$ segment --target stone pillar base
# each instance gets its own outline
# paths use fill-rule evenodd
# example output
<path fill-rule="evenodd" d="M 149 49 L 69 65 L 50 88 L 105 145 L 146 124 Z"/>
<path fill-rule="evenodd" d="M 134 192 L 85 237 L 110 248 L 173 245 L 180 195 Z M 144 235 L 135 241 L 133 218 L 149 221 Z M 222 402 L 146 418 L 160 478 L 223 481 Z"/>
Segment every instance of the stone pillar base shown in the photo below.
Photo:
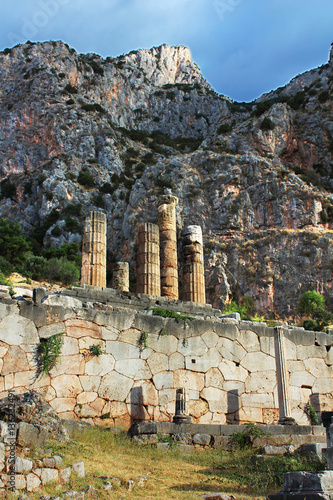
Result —
<path fill-rule="evenodd" d="M 296 422 L 294 418 L 292 417 L 282 417 L 278 422 L 278 424 L 283 425 L 296 425 Z"/>
<path fill-rule="evenodd" d="M 173 417 L 173 423 L 177 424 L 190 423 L 191 423 L 191 417 L 187 415 L 177 415 Z"/>
<path fill-rule="evenodd" d="M 267 500 L 333 500 L 333 471 L 329 470 L 316 473 L 304 472 L 289 472 L 284 474 L 284 484 L 280 493 L 267 496 Z"/>

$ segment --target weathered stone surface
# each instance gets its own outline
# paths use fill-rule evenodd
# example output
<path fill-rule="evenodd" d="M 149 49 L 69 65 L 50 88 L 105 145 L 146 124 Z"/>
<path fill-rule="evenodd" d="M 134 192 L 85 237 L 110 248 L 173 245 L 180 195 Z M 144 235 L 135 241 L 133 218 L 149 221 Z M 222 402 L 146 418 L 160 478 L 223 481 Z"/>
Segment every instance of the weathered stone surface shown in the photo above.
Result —
<path fill-rule="evenodd" d="M 272 370 L 269 371 L 261 372 L 253 372 L 250 377 L 246 378 L 245 387 L 246 392 L 251 393 L 264 393 L 273 392 L 277 382 L 276 376 L 276 372 Z"/>
<path fill-rule="evenodd" d="M 66 336 L 64 336 L 63 339 L 63 344 L 61 352 L 62 356 L 67 356 L 75 354 L 79 354 L 79 344 L 78 339 Z"/>
<path fill-rule="evenodd" d="M 38 427 L 35 426 L 26 422 L 20 422 L 18 425 L 17 444 L 24 447 L 40 446 L 44 446 L 46 443 L 48 438 L 48 434 L 47 429 L 40 426 Z"/>
<path fill-rule="evenodd" d="M 116 372 L 106 375 L 102 378 L 98 393 L 101 398 L 107 399 L 121 402 L 125 400 L 129 393 L 129 392 L 133 385 L 133 380 L 123 375 Z"/>
<path fill-rule="evenodd" d="M 215 332 L 211 331 L 208 331 L 202 334 L 202 338 L 205 343 L 209 349 L 212 348 L 216 347 L 219 340 L 219 338 L 217 334 Z"/>
<path fill-rule="evenodd" d="M 34 492 L 38 490 L 41 485 L 41 481 L 39 477 L 36 475 L 32 473 L 31 473 L 26 476 L 26 487 L 28 492 Z"/>
<path fill-rule="evenodd" d="M 89 392 L 97 392 L 100 385 L 101 377 L 97 376 L 84 375 L 79 377 L 80 382 L 84 391 Z"/>
<path fill-rule="evenodd" d="M 55 390 L 58 398 L 72 398 L 77 396 L 82 391 L 82 387 L 77 376 L 73 375 L 62 375 L 52 378 L 51 383 L 52 386 Z"/>
<path fill-rule="evenodd" d="M 158 442 L 158 438 L 156 434 L 140 434 L 142 435 L 134 436 L 133 439 L 134 441 L 139 444 L 144 445 L 150 445 L 155 444 Z"/>
<path fill-rule="evenodd" d="M 84 462 L 75 462 L 77 463 L 73 463 L 72 466 L 73 472 L 79 477 L 85 477 L 85 469 Z"/>
<path fill-rule="evenodd" d="M 273 357 L 268 355 L 261 352 L 255 353 L 247 353 L 243 359 L 241 365 L 246 369 L 251 372 L 266 371 L 273 370 L 275 366 L 275 361 Z"/>
<path fill-rule="evenodd" d="M 54 410 L 58 413 L 62 412 L 73 411 L 76 404 L 76 398 L 67 398 L 57 397 L 57 398 L 51 401 L 50 400 L 50 404 Z"/>
<path fill-rule="evenodd" d="M 188 226 L 183 231 L 183 253 L 184 257 L 183 268 L 183 300 L 201 303 L 206 303 L 205 290 L 204 261 L 203 250 L 202 231 L 200 226 Z"/>
<path fill-rule="evenodd" d="M 55 323 L 48 325 L 42 327 L 38 329 L 38 334 L 41 339 L 45 339 L 58 334 L 63 334 L 65 331 L 65 326 L 64 322 L 59 322 L 61 323 Z"/>
<path fill-rule="evenodd" d="M 130 363 L 125 358 L 124 360 L 120 360 L 116 362 L 115 366 L 115 370 L 120 373 L 135 380 L 146 379 L 151 379 L 152 374 L 145 360 L 139 359 L 132 359 Z"/>
<path fill-rule="evenodd" d="M 295 386 L 300 387 L 304 385 L 311 387 L 313 386 L 315 379 L 315 377 L 308 372 L 306 371 L 295 371 L 297 372 L 292 372 L 289 377 L 289 384 Z"/>
<path fill-rule="evenodd" d="M 92 211 L 86 219 L 83 237 L 82 248 L 82 259 L 81 284 L 104 287 L 106 287 L 106 253 L 107 243 L 106 241 L 107 225 L 106 215 L 102 212 Z"/>
<path fill-rule="evenodd" d="M 317 378 L 327 378 L 332 380 L 332 376 L 333 372 L 332 368 L 328 367 L 325 363 L 323 359 L 314 358 L 311 358 L 304 360 L 304 365 L 307 371 Z"/>
<path fill-rule="evenodd" d="M 25 387 L 26 389 L 30 388 L 30 387 L 36 379 L 36 371 L 28 370 L 30 371 L 19 372 L 14 374 L 14 380 L 13 387 Z"/>
<path fill-rule="evenodd" d="M 129 292 L 129 263 L 127 262 L 116 262 L 113 267 L 112 284 L 112 288 L 114 288 L 120 291 L 127 292 Z"/>
<path fill-rule="evenodd" d="M 102 332 L 101 336 L 102 340 L 110 340 L 108 341 L 116 340 L 118 336 L 118 330 L 112 327 L 106 328 L 107 327 L 102 327 Z"/>
<path fill-rule="evenodd" d="M 225 392 L 221 390 L 214 387 L 205 387 L 200 393 L 200 397 L 207 401 L 209 408 L 210 412 L 217 412 L 226 413 L 227 407 L 227 396 Z"/>
<path fill-rule="evenodd" d="M 238 343 L 227 338 L 219 338 L 217 345 L 217 348 L 224 359 L 235 362 L 240 362 L 244 357 L 247 351 L 241 346 Z"/>
<path fill-rule="evenodd" d="M 15 346 L 10 347 L 8 351 L 4 356 L 3 360 L 2 375 L 6 375 L 10 373 L 17 372 L 22 372 L 29 371 L 30 367 L 25 353 L 19 346 L 13 345 Z"/>
<path fill-rule="evenodd" d="M 89 337 L 97 339 L 101 339 L 101 327 L 91 322 L 80 319 L 69 319 L 65 321 L 67 335 L 78 339 L 82 337 Z"/>
<path fill-rule="evenodd" d="M 41 474 L 41 481 L 43 485 L 44 486 L 48 484 L 53 482 L 57 482 L 59 479 L 59 473 L 57 469 L 45 468 L 43 468 Z"/>
<path fill-rule="evenodd" d="M 148 344 L 150 348 L 158 352 L 169 356 L 177 351 L 178 343 L 178 339 L 172 335 L 164 335 L 166 336 L 160 335 L 158 336 L 154 335 L 150 335 L 148 340 Z"/>
<path fill-rule="evenodd" d="M 219 366 L 219 370 L 220 370 L 223 376 L 226 381 L 230 380 L 234 380 L 238 381 L 245 382 L 246 378 L 247 378 L 248 374 L 247 370 L 241 366 L 237 366 L 236 363 L 227 360 L 223 360 L 220 364 Z"/>
<path fill-rule="evenodd" d="M 66 500 L 85 500 L 85 494 L 84 492 L 72 491 L 69 491 L 62 493 L 62 497 Z"/>
<path fill-rule="evenodd" d="M 22 344 L 37 344 L 39 341 L 39 339 L 36 327 L 32 321 L 21 316 L 17 315 L 8 315 L 3 318 L 0 322 L 0 341 L 6 342 L 10 338 L 10 344 L 14 346 L 18 346 Z"/>
<path fill-rule="evenodd" d="M 18 457 L 16 457 L 15 464 L 15 469 L 16 473 L 21 474 L 25 474 L 29 473 L 32 469 L 33 465 L 33 462 L 30 460 L 24 458 Z M 9 470 L 6 471 L 9 472 Z"/>
<path fill-rule="evenodd" d="M 202 356 L 185 356 L 185 365 L 186 369 L 194 371 L 206 373 L 210 369 L 214 367 L 218 367 L 222 360 L 220 353 L 214 348 L 209 350 Z"/>
<path fill-rule="evenodd" d="M 159 230 L 157 225 L 150 223 L 143 223 L 138 226 L 138 232 L 137 239 L 138 247 L 136 271 L 137 281 L 137 292 L 154 296 L 161 296 L 160 258 L 159 235 Z"/>
<path fill-rule="evenodd" d="M 114 357 L 109 354 L 101 354 L 103 355 L 93 357 L 93 358 L 88 360 L 85 365 L 85 374 L 91 376 L 103 376 L 109 373 L 113 370 L 115 366 L 115 362 Z"/>
<path fill-rule="evenodd" d="M 184 369 L 185 367 L 185 357 L 181 354 L 177 352 L 177 353 L 172 354 L 169 358 L 169 370 L 174 371 L 172 370 Z"/>
<path fill-rule="evenodd" d="M 59 470 L 59 479 L 61 484 L 65 484 L 69 483 L 72 471 L 71 467 L 69 467 Z"/>
<path fill-rule="evenodd" d="M 84 358 L 82 354 L 74 354 L 67 356 L 60 356 L 59 361 L 54 368 L 51 369 L 50 372 L 51 377 L 56 377 L 63 374 L 72 375 L 83 375 L 85 372 L 85 362 Z"/>
<path fill-rule="evenodd" d="M 147 360 L 147 362 L 152 373 L 153 374 L 160 373 L 158 372 L 164 371 L 168 371 L 169 365 L 169 358 L 165 354 L 161 354 L 157 352 L 154 352 Z"/>
<path fill-rule="evenodd" d="M 204 386 L 204 373 L 197 373 L 191 372 L 184 370 L 177 370 L 173 372 L 173 387 L 178 388 L 182 387 L 194 390 L 201 391 Z"/>
<path fill-rule="evenodd" d="M 167 371 L 163 371 L 153 375 L 153 379 L 155 386 L 158 390 L 167 389 L 174 387 L 174 380 L 172 372 Z"/>
<path fill-rule="evenodd" d="M 140 346 L 134 346 L 130 344 L 124 342 L 112 341 L 106 341 L 106 354 L 112 354 L 116 361 L 126 359 L 138 359 L 140 355 Z"/>
<path fill-rule="evenodd" d="M 201 338 L 202 337 L 189 337 L 188 340 L 187 344 L 184 345 L 183 340 L 179 340 L 178 343 L 178 351 L 182 354 L 186 356 L 201 356 L 205 354 L 208 350 L 208 348 L 205 343 Z"/>
<path fill-rule="evenodd" d="M 159 201 L 158 214 L 158 221 L 160 236 L 160 253 L 161 275 L 161 295 L 176 300 L 178 299 L 178 276 L 177 253 L 176 213 L 175 208 L 178 203 L 178 198 L 171 195 L 163 195 Z"/>

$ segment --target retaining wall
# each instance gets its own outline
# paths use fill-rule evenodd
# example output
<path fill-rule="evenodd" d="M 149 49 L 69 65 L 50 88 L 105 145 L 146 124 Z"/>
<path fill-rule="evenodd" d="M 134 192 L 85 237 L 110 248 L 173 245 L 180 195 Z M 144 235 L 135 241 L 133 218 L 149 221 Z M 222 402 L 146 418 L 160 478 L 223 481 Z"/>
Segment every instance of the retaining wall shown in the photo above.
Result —
<path fill-rule="evenodd" d="M 114 290 L 85 287 L 47 296 L 45 290 L 35 290 L 35 301 L 2 298 L 0 304 L 0 397 L 7 395 L 7 391 L 14 388 L 17 394 L 32 390 L 40 392 L 62 418 L 108 419 L 110 423 L 128 425 L 140 420 L 171 421 L 174 414 L 176 388 L 185 387 L 188 392 L 188 407 L 193 423 L 216 424 L 252 422 L 269 424 L 277 423 L 279 416 L 274 345 L 274 329 L 261 324 L 220 317 L 221 313 L 209 307 L 157 298 L 116 292 Z M 309 400 L 317 412 L 332 409 L 333 379 L 333 335 L 294 329 L 284 329 L 290 405 L 292 415 L 298 424 L 310 423 L 303 409 Z M 36 380 L 36 348 L 40 341 L 58 333 L 63 333 L 64 342 L 59 364 L 47 374 Z M 189 323 L 153 316 L 148 307 L 166 307 L 196 317 Z M 92 357 L 88 347 L 100 344 L 104 354 Z M 142 346 L 143 333 L 147 338 L 147 347 Z"/>

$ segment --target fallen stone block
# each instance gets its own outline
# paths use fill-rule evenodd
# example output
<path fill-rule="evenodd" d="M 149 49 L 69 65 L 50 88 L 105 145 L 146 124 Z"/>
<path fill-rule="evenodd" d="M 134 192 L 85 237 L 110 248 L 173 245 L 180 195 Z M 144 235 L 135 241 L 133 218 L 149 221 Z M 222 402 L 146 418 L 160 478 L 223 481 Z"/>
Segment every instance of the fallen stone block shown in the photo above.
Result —
<path fill-rule="evenodd" d="M 276 446 L 268 445 L 263 448 L 263 453 L 267 455 L 278 456 L 288 455 L 292 455 L 295 451 L 295 447 L 294 445 L 290 445 Z"/>
<path fill-rule="evenodd" d="M 78 463 L 73 463 L 72 466 L 74 473 L 78 475 L 80 477 L 85 477 L 85 470 L 84 463 L 82 462 L 76 462 Z"/>
<path fill-rule="evenodd" d="M 43 468 L 41 474 L 41 479 L 43 486 L 50 483 L 59 481 L 59 473 L 57 469 L 47 468 Z"/>
<path fill-rule="evenodd" d="M 207 434 L 195 434 L 192 439 L 193 439 L 193 444 L 197 444 L 203 446 L 209 446 L 212 440 L 211 435 Z"/>
<path fill-rule="evenodd" d="M 158 438 L 156 434 L 146 434 L 148 435 L 143 434 L 142 435 L 138 435 L 133 437 L 133 441 L 139 444 L 144 445 L 148 445 L 157 444 L 158 442 Z"/>

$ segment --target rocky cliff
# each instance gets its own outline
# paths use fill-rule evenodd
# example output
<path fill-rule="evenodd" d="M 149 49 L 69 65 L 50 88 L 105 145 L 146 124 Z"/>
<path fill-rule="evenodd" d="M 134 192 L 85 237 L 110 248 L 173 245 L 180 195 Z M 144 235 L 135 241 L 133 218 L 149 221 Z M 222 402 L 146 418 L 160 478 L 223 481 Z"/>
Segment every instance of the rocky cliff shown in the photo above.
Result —
<path fill-rule="evenodd" d="M 332 111 L 333 57 L 331 52 L 328 64 L 295 77 L 291 82 L 251 103 L 238 103 L 216 93 L 204 79 L 186 47 L 160 46 L 105 60 L 96 54 L 79 54 L 62 42 L 28 43 L 0 52 L 0 216 L 20 221 L 24 231 L 45 246 L 81 240 L 83 219 L 91 209 L 104 209 L 108 215 L 109 272 L 115 260 L 124 259 L 131 263 L 131 281 L 135 287 L 136 228 L 139 221 L 156 222 L 157 197 L 169 188 L 179 199 L 178 230 L 189 224 L 199 224 L 203 227 L 208 301 L 221 308 L 225 301 L 248 294 L 254 298 L 258 312 L 284 315 L 293 314 L 296 298 L 304 291 L 312 287 L 324 293 L 330 305 L 333 262 L 333 128 Z"/>

